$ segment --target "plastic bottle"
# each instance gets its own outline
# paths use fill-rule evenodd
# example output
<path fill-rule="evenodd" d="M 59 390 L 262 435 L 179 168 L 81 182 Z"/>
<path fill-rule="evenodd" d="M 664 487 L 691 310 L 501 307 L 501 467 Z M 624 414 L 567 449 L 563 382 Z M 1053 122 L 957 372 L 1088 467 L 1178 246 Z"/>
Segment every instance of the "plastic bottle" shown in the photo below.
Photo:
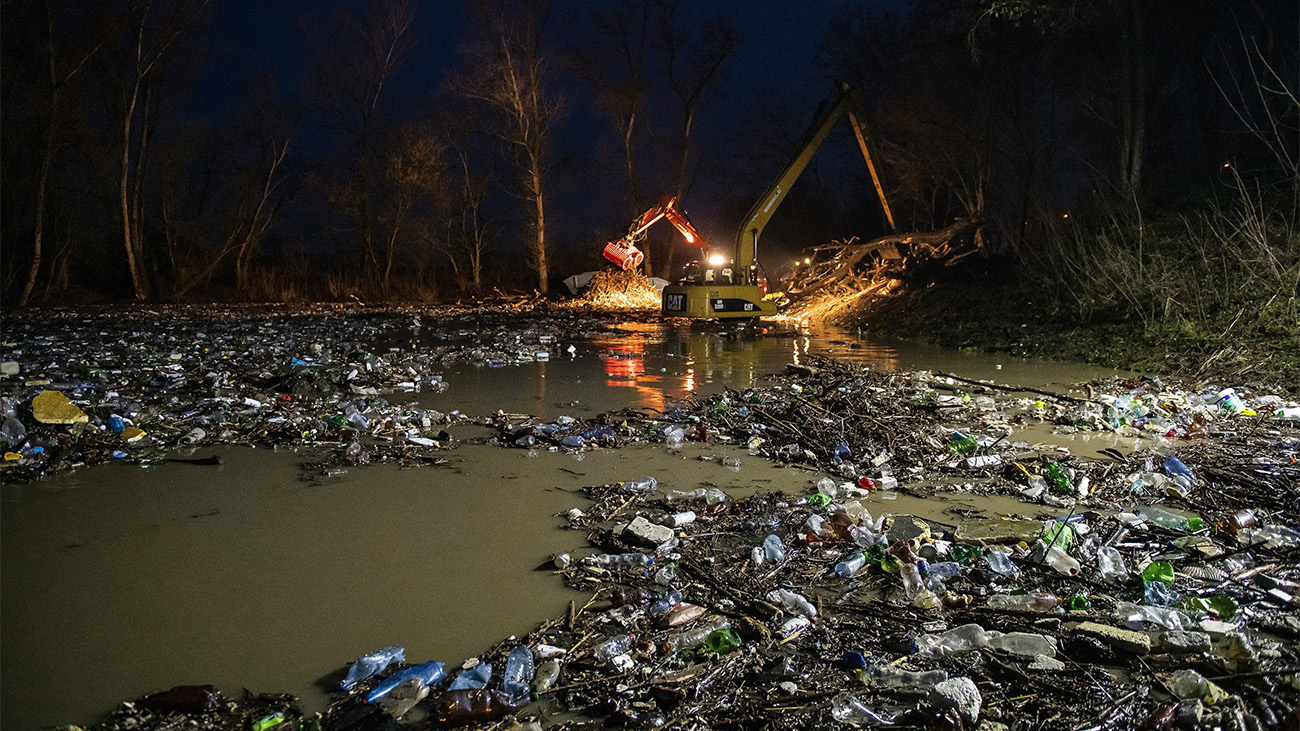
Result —
<path fill-rule="evenodd" d="M 625 481 L 621 484 L 624 489 L 636 492 L 650 492 L 656 489 L 658 485 L 657 479 L 653 477 L 646 477 L 638 479 Z"/>
<path fill-rule="evenodd" d="M 513 698 L 527 697 L 535 672 L 534 658 L 531 650 L 525 644 L 512 649 L 508 656 L 504 670 L 501 686 L 504 691 Z"/>
<path fill-rule="evenodd" d="M 253 731 L 267 731 L 283 723 L 285 719 L 283 712 L 275 712 L 264 717 L 254 722 L 251 727 Z"/>
<path fill-rule="evenodd" d="M 665 442 L 668 449 L 680 449 L 685 439 L 685 432 L 683 428 L 679 426 L 673 426 L 664 430 Z"/>
<path fill-rule="evenodd" d="M 678 528 L 693 523 L 697 517 L 696 513 L 692 511 L 686 511 L 682 512 L 670 514 L 662 521 L 662 524 L 672 528 Z"/>
<path fill-rule="evenodd" d="M 1057 546 L 1052 546 L 1047 549 L 1045 562 L 1053 568 L 1059 573 L 1069 576 L 1076 576 L 1080 571 L 1080 566 L 1079 562 Z"/>
<path fill-rule="evenodd" d="M 1105 580 L 1118 583 L 1123 581 L 1128 576 L 1128 570 L 1123 558 L 1116 548 L 1108 545 L 1097 549 L 1097 563 L 1100 576 Z"/>
<path fill-rule="evenodd" d="M 403 682 L 411 678 L 420 678 L 425 685 L 435 685 L 441 682 L 445 676 L 443 663 L 430 661 L 395 673 L 376 686 L 366 697 L 366 702 L 373 703 L 390 692 Z"/>
<path fill-rule="evenodd" d="M 742 643 L 740 638 L 729 626 L 712 631 L 706 638 L 702 646 L 704 652 L 720 655 L 727 654 L 740 647 Z"/>
<path fill-rule="evenodd" d="M 730 626 L 729 620 L 725 617 L 718 617 L 697 627 L 692 628 L 671 636 L 661 645 L 661 651 L 666 654 L 671 654 L 700 645 L 716 630 L 726 628 Z"/>
<path fill-rule="evenodd" d="M 681 592 L 674 589 L 669 591 L 665 594 L 654 601 L 647 609 L 647 614 L 653 617 L 659 617 L 667 614 L 675 607 L 681 604 L 683 599 Z"/>
<path fill-rule="evenodd" d="M 1163 465 L 1165 472 L 1172 476 L 1185 478 L 1190 483 L 1194 483 L 1196 478 L 1193 472 L 1180 460 L 1173 456 L 1167 456 L 1164 461 Z"/>
<path fill-rule="evenodd" d="M 429 686 L 424 683 L 422 678 L 411 677 L 405 680 L 378 701 L 379 705 L 390 715 L 395 719 L 399 719 L 407 712 L 429 694 Z"/>
<path fill-rule="evenodd" d="M 621 634 L 612 637 L 598 645 L 593 652 L 595 656 L 601 663 L 608 663 L 615 657 L 626 654 L 632 649 L 635 639 L 633 635 Z"/>
<path fill-rule="evenodd" d="M 1006 609 L 1040 612 L 1046 613 L 1051 611 L 1058 605 L 1058 599 L 1053 593 L 1042 591 L 1034 591 L 1024 594 L 1006 594 L 989 596 L 988 603 L 989 608 Z"/>
<path fill-rule="evenodd" d="M 1045 655 L 1053 658 L 1056 654 L 1056 647 L 1050 638 L 1040 634 L 1020 632 L 1009 632 L 989 639 L 987 646 L 1014 654 L 1026 656 Z"/>
<path fill-rule="evenodd" d="M 1018 573 L 1019 569 L 1011 559 L 1009 555 L 1001 551 L 995 550 L 990 550 L 985 555 L 991 570 L 1001 575 L 1008 576 Z"/>
<path fill-rule="evenodd" d="M 338 690 L 349 690 L 357 683 L 382 671 L 394 662 L 400 662 L 404 660 L 404 648 L 396 646 L 387 646 L 359 658 L 352 664 L 345 678 L 339 683 Z"/>
<path fill-rule="evenodd" d="M 918 650 L 917 655 L 921 657 L 943 657 L 976 649 L 986 645 L 988 640 L 988 634 L 983 627 L 977 624 L 972 623 L 959 626 L 937 635 L 933 634 L 923 635 L 917 639 Z"/>
<path fill-rule="evenodd" d="M 775 535 L 769 535 L 764 539 L 763 548 L 764 556 L 765 560 L 775 563 L 785 560 L 785 551 L 784 546 L 780 538 Z"/>
<path fill-rule="evenodd" d="M 545 692 L 552 688 L 558 679 L 561 669 L 561 663 L 559 659 L 552 658 L 541 663 L 536 669 L 534 684 L 535 691 L 539 693 Z"/>
<path fill-rule="evenodd" d="M 1181 597 L 1178 593 L 1169 586 L 1159 581 L 1148 581 L 1144 587 L 1144 601 L 1148 604 L 1153 606 L 1168 607 L 1178 604 Z"/>
<path fill-rule="evenodd" d="M 849 578 L 866 565 L 866 558 L 862 551 L 855 551 L 847 556 L 845 559 L 836 564 L 834 568 L 834 573 L 841 578 Z"/>
<path fill-rule="evenodd" d="M 856 727 L 890 725 L 893 721 L 893 715 L 882 715 L 871 709 L 860 699 L 848 693 L 842 693 L 831 698 L 831 715 L 836 721 Z"/>
<path fill-rule="evenodd" d="M 527 705 L 527 699 L 514 699 L 502 690 L 462 689 L 443 693 L 436 703 L 436 717 L 444 724 L 464 724 L 468 723 L 499 720 L 509 714 L 517 712 Z"/>
<path fill-rule="evenodd" d="M 935 685 L 948 679 L 948 673 L 943 670 L 921 671 L 911 671 L 888 665 L 874 665 L 861 671 L 858 675 L 862 682 L 874 690 L 890 690 L 907 694 L 925 694 Z"/>
<path fill-rule="evenodd" d="M 628 553 L 624 554 L 595 554 L 584 559 L 585 563 L 608 568 L 633 569 L 650 565 L 653 561 L 653 557 L 640 553 Z"/>
<path fill-rule="evenodd" d="M 462 671 L 449 686 L 449 690 L 472 689 L 480 689 L 486 686 L 491 677 L 492 667 L 490 663 L 480 662 L 472 667 Z"/>
<path fill-rule="evenodd" d="M 689 491 L 684 491 L 670 490 L 666 492 L 665 499 L 669 502 L 682 502 L 706 498 L 706 491 L 704 488 L 699 488 Z"/>
<path fill-rule="evenodd" d="M 1144 621 L 1172 630 L 1182 630 L 1191 629 L 1196 625 L 1187 615 L 1175 609 L 1134 604 L 1126 601 L 1116 601 L 1115 616 L 1124 622 L 1136 628 L 1141 626 Z"/>
<path fill-rule="evenodd" d="M 766 595 L 768 599 L 776 603 L 789 612 L 811 618 L 816 617 L 816 609 L 806 598 L 801 595 L 786 589 L 778 589 Z"/>
<path fill-rule="evenodd" d="M 1149 506 L 1133 511 L 1137 516 L 1150 523 L 1171 530 L 1193 532 L 1201 530 L 1203 523 L 1199 516 L 1185 516 L 1177 514 L 1156 506 Z"/>
<path fill-rule="evenodd" d="M 904 594 L 909 599 L 914 598 L 919 591 L 924 587 L 924 582 L 921 576 L 919 568 L 916 563 L 903 563 L 899 571 Z"/>

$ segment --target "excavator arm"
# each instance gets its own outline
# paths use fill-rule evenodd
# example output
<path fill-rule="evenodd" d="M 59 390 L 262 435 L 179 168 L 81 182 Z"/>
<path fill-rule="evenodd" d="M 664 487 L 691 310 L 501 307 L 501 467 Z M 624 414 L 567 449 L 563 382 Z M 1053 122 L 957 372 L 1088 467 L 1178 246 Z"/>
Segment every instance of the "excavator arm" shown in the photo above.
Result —
<path fill-rule="evenodd" d="M 644 255 L 636 246 L 650 227 L 661 219 L 665 219 L 677 229 L 688 243 L 703 250 L 707 250 L 708 243 L 681 211 L 676 208 L 675 197 L 665 197 L 657 204 L 646 211 L 633 221 L 625 235 L 617 241 L 608 243 L 603 251 L 603 256 L 624 270 L 635 269 L 644 260 Z"/>
<path fill-rule="evenodd" d="M 736 234 L 736 268 L 741 272 L 749 272 L 756 261 L 758 238 L 794 183 L 806 167 L 837 121 L 843 116 L 847 115 L 862 154 L 865 160 L 891 232 L 897 231 L 892 211 L 885 194 L 876 162 L 874 143 L 867 129 L 861 105 L 854 91 L 846 84 L 840 84 L 837 92 L 829 104 L 824 104 L 822 113 L 814 120 L 804 135 L 797 152 L 778 177 L 758 200 L 743 220 Z"/>

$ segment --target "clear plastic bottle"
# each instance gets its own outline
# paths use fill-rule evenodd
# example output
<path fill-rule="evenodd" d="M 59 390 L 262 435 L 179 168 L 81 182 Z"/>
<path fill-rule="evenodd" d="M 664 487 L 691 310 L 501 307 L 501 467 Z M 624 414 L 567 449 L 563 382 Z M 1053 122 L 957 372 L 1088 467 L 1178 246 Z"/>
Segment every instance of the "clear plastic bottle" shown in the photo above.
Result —
<path fill-rule="evenodd" d="M 1001 575 L 1008 576 L 1018 573 L 1019 569 L 1011 559 L 1009 555 L 1001 551 L 995 550 L 989 550 L 985 556 L 991 570 Z"/>
<path fill-rule="evenodd" d="M 1117 549 L 1111 546 L 1104 546 L 1097 550 L 1097 562 L 1099 575 L 1105 580 L 1118 583 L 1123 581 L 1128 576 L 1128 569 L 1122 556 Z"/>
<path fill-rule="evenodd" d="M 935 685 L 948 679 L 948 673 L 943 670 L 921 671 L 911 671 L 888 665 L 874 665 L 859 671 L 859 677 L 863 683 L 875 690 L 889 690 L 910 694 L 925 694 Z"/>
<path fill-rule="evenodd" d="M 866 558 L 862 551 L 855 551 L 847 556 L 834 567 L 834 573 L 841 578 L 847 578 L 852 576 L 866 564 Z"/>
<path fill-rule="evenodd" d="M 615 657 L 626 654 L 633 648 L 635 640 L 634 635 L 620 634 L 612 637 L 597 645 L 594 651 L 595 656 L 601 663 L 608 663 Z"/>
<path fill-rule="evenodd" d="M 1050 638 L 1040 634 L 1020 632 L 1009 632 L 989 639 L 988 646 L 992 648 L 1002 650 L 1013 654 L 1026 656 L 1045 655 L 1053 658 L 1056 654 L 1056 647 Z"/>
<path fill-rule="evenodd" d="M 449 690 L 470 689 L 480 689 L 485 687 L 490 679 L 493 667 L 490 663 L 480 662 L 472 667 L 462 671 L 449 686 Z"/>
<path fill-rule="evenodd" d="M 703 499 L 707 491 L 703 488 L 698 488 L 690 491 L 684 491 L 670 490 L 666 492 L 665 499 L 669 502 L 684 502 L 694 500 Z"/>
<path fill-rule="evenodd" d="M 650 565 L 653 561 L 653 557 L 640 553 L 628 553 L 624 554 L 598 554 L 586 557 L 584 562 L 589 564 L 608 568 L 631 569 L 644 567 Z"/>
<path fill-rule="evenodd" d="M 768 599 L 773 601 L 789 612 L 811 618 L 816 616 L 816 609 L 806 598 L 801 595 L 786 589 L 779 589 L 767 594 Z"/>
<path fill-rule="evenodd" d="M 1044 591 L 1035 591 L 1024 594 L 1005 594 L 989 596 L 987 604 L 990 608 L 1040 612 L 1046 613 L 1052 611 L 1058 605 L 1058 599 L 1054 594 Z"/>
<path fill-rule="evenodd" d="M 1187 532 L 1194 532 L 1200 530 L 1203 526 L 1202 519 L 1198 516 L 1184 516 L 1164 509 L 1157 506 L 1148 506 L 1134 511 L 1138 517 L 1152 524 L 1171 530 Z"/>
<path fill-rule="evenodd" d="M 671 636 L 662 644 L 661 649 L 664 654 L 671 654 L 703 644 L 713 631 L 731 626 L 727 617 L 718 617 L 697 627 L 692 628 Z"/>
<path fill-rule="evenodd" d="M 831 715 L 836 721 L 856 727 L 890 725 L 893 721 L 893 715 L 883 715 L 871 709 L 860 699 L 848 693 L 842 693 L 831 698 Z"/>
<path fill-rule="evenodd" d="M 513 698 L 527 697 L 530 691 L 530 687 L 535 673 L 535 664 L 532 651 L 525 644 L 512 649 L 508 656 L 504 671 L 501 685 L 502 689 Z"/>
<path fill-rule="evenodd" d="M 1080 570 L 1080 563 L 1063 550 L 1057 546 L 1050 546 L 1046 553 L 1045 562 L 1053 568 L 1059 573 L 1069 576 L 1074 576 L 1079 574 Z"/>
<path fill-rule="evenodd" d="M 645 477 L 639 479 L 629 480 L 622 483 L 622 487 L 627 490 L 638 492 L 650 492 L 656 489 L 658 485 L 657 479 L 653 477 Z"/>
<path fill-rule="evenodd" d="M 1187 615 L 1177 610 L 1169 608 L 1134 604 L 1126 601 L 1116 601 L 1115 616 L 1126 623 L 1133 627 L 1138 628 L 1145 622 L 1155 624 L 1166 629 L 1177 630 L 1191 629 L 1196 625 Z"/>
<path fill-rule="evenodd" d="M 341 690 L 349 690 L 357 683 L 380 672 L 395 662 L 400 662 L 404 660 L 404 648 L 396 646 L 387 646 L 359 658 L 353 663 L 344 679 L 337 688 Z"/>
<path fill-rule="evenodd" d="M 924 582 L 921 576 L 919 568 L 916 563 L 903 563 L 900 570 L 900 576 L 904 593 L 908 599 L 912 599 L 924 586 Z"/>
<path fill-rule="evenodd" d="M 959 626 L 937 635 L 933 634 L 922 635 L 917 640 L 919 657 L 944 657 L 976 649 L 985 646 L 988 641 L 988 632 L 981 626 L 974 623 Z"/>
<path fill-rule="evenodd" d="M 561 663 L 559 659 L 552 658 L 543 662 L 537 667 L 535 675 L 534 686 L 536 692 L 541 693 L 548 691 L 553 687 L 558 679 L 561 669 Z"/>

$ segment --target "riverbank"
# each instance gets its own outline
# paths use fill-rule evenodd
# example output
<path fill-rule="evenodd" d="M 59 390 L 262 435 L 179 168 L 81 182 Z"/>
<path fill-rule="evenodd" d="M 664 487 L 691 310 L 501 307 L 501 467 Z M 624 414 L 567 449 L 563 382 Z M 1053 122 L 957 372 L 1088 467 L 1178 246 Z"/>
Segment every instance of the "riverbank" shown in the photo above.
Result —
<path fill-rule="evenodd" d="M 994 263 L 978 261 L 946 270 L 927 272 L 927 278 L 891 282 L 882 295 L 860 298 L 853 306 L 840 308 L 830 321 L 871 332 L 924 341 L 942 346 L 1115 367 L 1149 375 L 1229 384 L 1249 390 L 1300 395 L 1300 323 L 1277 320 L 1270 326 L 1235 327 L 1231 321 L 1215 332 L 1175 318 L 1151 322 L 1102 313 L 1085 315 L 1067 310 L 1050 291 L 1026 282 Z M 1239 320 L 1254 323 L 1264 316 L 1257 314 Z M 817 308 L 817 300 L 794 310 Z"/>

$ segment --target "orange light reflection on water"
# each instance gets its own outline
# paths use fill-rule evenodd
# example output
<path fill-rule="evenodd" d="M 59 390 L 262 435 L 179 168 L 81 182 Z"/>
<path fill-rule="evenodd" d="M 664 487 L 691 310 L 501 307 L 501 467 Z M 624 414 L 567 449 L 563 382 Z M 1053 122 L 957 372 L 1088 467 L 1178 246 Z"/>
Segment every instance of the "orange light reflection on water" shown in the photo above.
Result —
<path fill-rule="evenodd" d="M 633 388 L 639 393 L 641 406 L 663 412 L 665 405 L 665 399 L 662 386 L 663 378 L 658 375 L 647 375 L 645 368 L 645 349 L 644 336 L 620 338 L 610 343 L 610 349 L 600 354 L 606 377 L 605 386 L 615 388 L 622 387 Z"/>

